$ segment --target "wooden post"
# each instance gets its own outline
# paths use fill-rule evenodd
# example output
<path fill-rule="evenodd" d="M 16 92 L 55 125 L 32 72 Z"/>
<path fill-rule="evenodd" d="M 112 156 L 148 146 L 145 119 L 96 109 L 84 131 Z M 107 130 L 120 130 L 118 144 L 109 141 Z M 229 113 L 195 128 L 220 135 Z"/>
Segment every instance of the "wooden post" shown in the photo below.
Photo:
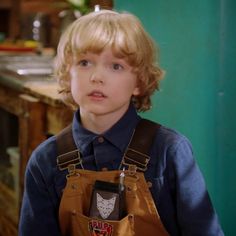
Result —
<path fill-rule="evenodd" d="M 24 178 L 25 168 L 29 158 L 32 152 L 42 141 L 46 139 L 46 126 L 45 121 L 46 117 L 45 110 L 45 105 L 38 100 L 38 99 L 23 93 L 20 97 L 22 113 L 19 117 L 19 136 L 20 158 L 21 158 L 20 165 L 20 174 L 19 172 L 20 180 L 20 195 L 21 197 L 24 185 Z"/>

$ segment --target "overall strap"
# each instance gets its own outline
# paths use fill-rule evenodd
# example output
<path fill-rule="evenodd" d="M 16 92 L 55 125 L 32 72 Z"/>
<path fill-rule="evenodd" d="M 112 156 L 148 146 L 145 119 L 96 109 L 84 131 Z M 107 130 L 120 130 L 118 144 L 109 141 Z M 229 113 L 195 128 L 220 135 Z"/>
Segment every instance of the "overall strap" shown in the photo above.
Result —
<path fill-rule="evenodd" d="M 150 154 L 149 156 L 150 149 L 160 125 L 160 124 L 154 122 L 146 119 L 141 119 L 136 128 L 130 143 L 128 146 L 123 158 L 122 163 L 123 165 L 128 166 L 135 165 L 137 169 L 138 170 L 143 172 L 147 170 L 147 165 L 150 159 Z"/>
<path fill-rule="evenodd" d="M 56 135 L 57 153 L 58 154 L 57 159 L 57 164 L 60 170 L 64 170 L 68 168 L 71 164 L 78 165 L 78 164 L 82 164 L 81 160 L 81 156 L 79 151 L 76 146 L 73 138 L 72 129 L 72 124 L 70 124 L 70 125 L 63 129 L 60 133 Z"/>
<path fill-rule="evenodd" d="M 150 148 L 152 144 L 157 131 L 160 125 L 156 123 L 146 119 L 141 119 L 136 128 L 122 160 L 122 165 L 127 166 L 136 166 L 138 171 L 146 171 L 148 162 L 149 162 L 150 158 L 149 154 Z M 72 126 L 70 125 L 64 129 L 56 136 L 57 148 L 58 152 L 57 163 L 60 170 L 66 169 L 71 164 L 78 165 L 78 164 L 82 165 L 80 153 L 75 144 L 72 133 Z"/>

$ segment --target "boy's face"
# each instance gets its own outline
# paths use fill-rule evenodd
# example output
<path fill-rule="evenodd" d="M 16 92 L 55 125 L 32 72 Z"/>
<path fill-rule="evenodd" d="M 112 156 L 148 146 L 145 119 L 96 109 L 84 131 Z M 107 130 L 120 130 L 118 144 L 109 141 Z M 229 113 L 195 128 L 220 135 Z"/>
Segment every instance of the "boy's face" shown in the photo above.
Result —
<path fill-rule="evenodd" d="M 70 70 L 71 80 L 71 90 L 73 98 L 80 108 L 80 113 L 86 115 L 92 114 L 96 116 L 106 115 L 110 115 L 115 118 L 119 119 L 124 114 L 128 108 L 132 95 L 139 95 L 139 89 L 137 85 L 137 76 L 132 71 L 132 67 L 128 65 L 124 59 L 121 59 L 114 56 L 110 48 L 106 48 L 99 54 L 89 52 L 82 55 L 73 64 Z"/>

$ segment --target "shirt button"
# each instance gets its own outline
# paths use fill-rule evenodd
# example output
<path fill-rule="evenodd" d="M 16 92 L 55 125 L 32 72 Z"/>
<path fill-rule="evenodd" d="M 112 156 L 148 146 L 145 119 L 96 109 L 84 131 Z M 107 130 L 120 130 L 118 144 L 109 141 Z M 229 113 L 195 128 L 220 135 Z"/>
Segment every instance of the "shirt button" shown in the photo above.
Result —
<path fill-rule="evenodd" d="M 98 136 L 98 141 L 99 143 L 103 143 L 104 141 L 104 139 L 101 135 L 99 138 Z"/>

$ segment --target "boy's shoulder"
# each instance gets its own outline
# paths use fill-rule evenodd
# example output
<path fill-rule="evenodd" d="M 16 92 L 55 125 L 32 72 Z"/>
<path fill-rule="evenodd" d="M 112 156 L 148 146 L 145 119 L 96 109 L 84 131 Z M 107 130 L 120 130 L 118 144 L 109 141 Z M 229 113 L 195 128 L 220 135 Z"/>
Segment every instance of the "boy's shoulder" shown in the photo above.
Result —
<path fill-rule="evenodd" d="M 47 166 L 48 167 L 52 167 L 56 166 L 56 158 L 57 154 L 56 141 L 56 136 L 51 136 L 36 147 L 32 153 L 28 163 L 29 166 L 35 166 L 43 168 Z"/>
<path fill-rule="evenodd" d="M 35 150 L 33 151 L 31 156 L 27 164 L 26 171 L 26 178 L 30 179 L 33 177 L 34 181 L 36 181 L 38 185 L 42 186 L 40 187 L 45 187 L 45 185 L 49 187 L 55 184 L 55 185 L 63 183 L 64 184 L 65 177 L 66 173 L 66 171 L 63 172 L 59 170 L 58 166 L 57 165 L 57 151 L 56 136 L 52 136 L 37 146 Z"/>
<path fill-rule="evenodd" d="M 160 145 L 171 146 L 175 146 L 181 143 L 184 144 L 191 146 L 191 144 L 189 140 L 186 136 L 175 129 L 171 128 L 168 127 L 156 121 L 150 119 L 142 118 L 141 118 L 136 127 L 137 132 L 135 132 L 136 137 L 134 138 L 149 139 L 153 139 L 152 144 L 160 146 Z"/>
<path fill-rule="evenodd" d="M 191 146 L 191 144 L 188 138 L 183 134 L 176 130 L 177 129 L 170 128 L 164 125 L 160 125 L 160 126 L 157 132 L 156 137 L 156 142 L 161 144 L 166 145 L 170 147 L 172 146 L 176 146 L 182 143 L 186 144 Z"/>

